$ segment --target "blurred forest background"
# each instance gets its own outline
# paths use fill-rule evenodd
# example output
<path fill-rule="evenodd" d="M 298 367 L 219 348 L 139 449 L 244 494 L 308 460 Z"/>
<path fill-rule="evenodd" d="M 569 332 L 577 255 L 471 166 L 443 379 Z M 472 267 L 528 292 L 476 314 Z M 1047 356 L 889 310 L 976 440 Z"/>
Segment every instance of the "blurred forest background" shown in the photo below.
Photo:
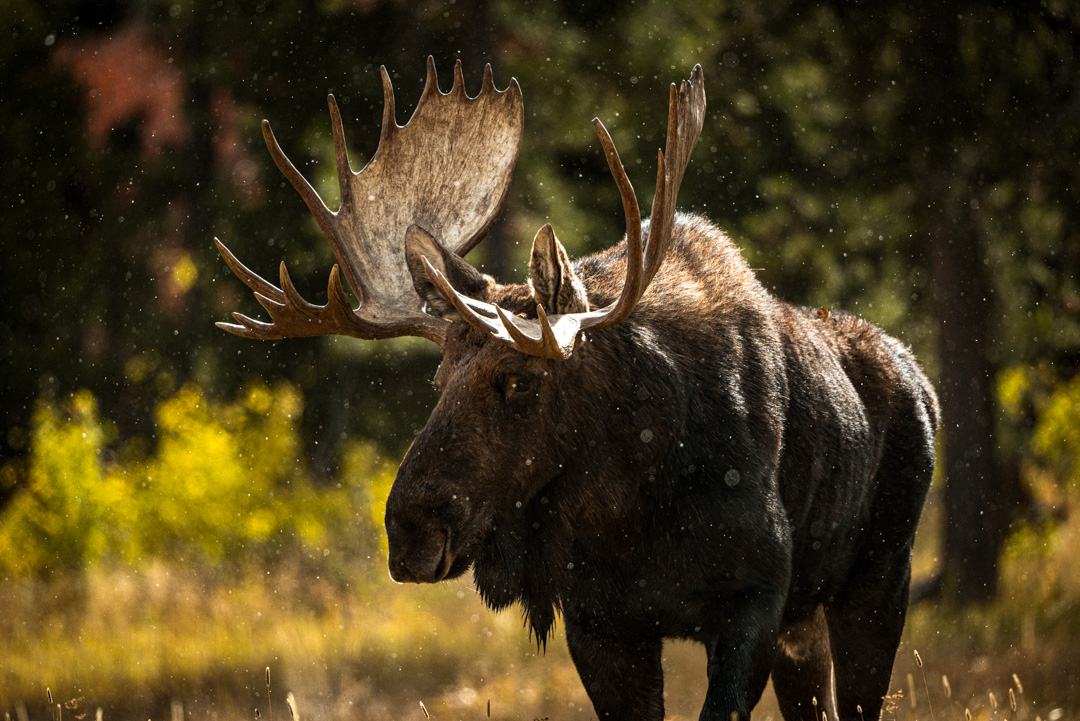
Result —
<path fill-rule="evenodd" d="M 507 207 L 492 234 L 468 259 L 505 282 L 524 282 L 531 234 L 549 219 L 575 257 L 615 244 L 623 231 L 618 195 L 588 121 L 605 121 L 638 189 L 650 189 L 666 120 L 666 86 L 703 64 L 709 105 L 705 128 L 680 193 L 680 207 L 706 215 L 731 233 L 769 288 L 786 301 L 858 312 L 917 349 L 944 400 L 942 462 L 916 552 L 918 597 L 897 665 L 895 717 L 925 716 L 927 693 L 941 718 L 1062 718 L 1079 716 L 1080 522 L 1074 515 L 1080 492 L 1080 5 L 1073 2 L 629 2 L 613 14 L 610 3 L 513 0 L 140 0 L 8 0 L 0 6 L 0 228 L 0 708 L 21 719 L 104 710 L 109 718 L 251 717 L 253 708 L 285 717 L 284 691 L 292 689 L 309 718 L 420 718 L 419 700 L 438 718 L 501 718 L 588 717 L 592 711 L 560 643 L 538 658 L 514 614 L 483 610 L 466 580 L 424 589 L 394 586 L 386 577 L 381 508 L 398 460 L 433 406 L 437 346 L 414 339 L 376 343 L 330 338 L 255 343 L 222 333 L 212 323 L 261 310 L 216 254 L 214 235 L 267 278 L 284 258 L 303 296 L 321 303 L 333 252 L 263 147 L 258 122 L 268 117 L 286 152 L 334 208 L 337 196 L 326 94 L 338 97 L 355 168 L 375 151 L 382 111 L 379 65 L 391 71 L 403 124 L 423 89 L 425 57 L 433 55 L 446 89 L 459 58 L 473 94 L 489 61 L 499 88 L 516 76 L 525 96 L 526 132 Z M 668 713 L 694 718 L 703 693 L 704 656 L 675 643 L 669 650 Z"/>

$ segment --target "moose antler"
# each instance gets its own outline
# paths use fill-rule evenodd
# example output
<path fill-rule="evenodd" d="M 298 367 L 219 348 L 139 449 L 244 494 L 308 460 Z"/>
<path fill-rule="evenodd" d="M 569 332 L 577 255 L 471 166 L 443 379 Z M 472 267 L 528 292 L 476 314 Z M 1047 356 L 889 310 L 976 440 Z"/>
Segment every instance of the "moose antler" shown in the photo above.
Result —
<path fill-rule="evenodd" d="M 440 92 L 433 58 L 428 59 L 425 87 L 411 119 L 403 127 L 396 124 L 393 89 L 386 69 L 381 67 L 384 101 L 381 137 L 376 153 L 359 173 L 351 172 L 339 109 L 332 94 L 329 99 L 341 202 L 338 212 L 331 212 L 314 189 L 283 153 L 266 120 L 262 125 L 264 139 L 277 166 L 301 196 L 327 238 L 361 304 L 352 310 L 336 265 L 330 273 L 327 305 L 313 305 L 299 296 L 282 262 L 279 289 L 244 266 L 218 239 L 214 241 L 229 267 L 252 290 L 273 321 L 267 324 L 234 312 L 237 323 L 217 323 L 223 330 L 245 337 L 264 339 L 340 334 L 371 340 L 412 334 L 443 344 L 447 321 L 426 314 L 408 271 L 404 247 L 405 230 L 414 223 L 439 238 L 445 248 L 463 256 L 482 239 L 496 219 L 504 203 L 520 147 L 523 124 L 522 94 L 515 79 L 501 92 L 494 87 L 491 65 L 485 67 L 482 89 L 476 97 L 466 95 L 460 60 L 454 66 L 454 84 L 449 94 Z"/>
<path fill-rule="evenodd" d="M 570 358 L 581 332 L 613 326 L 628 317 L 656 274 L 671 243 L 677 193 L 691 154 L 698 140 L 703 125 L 705 106 L 704 84 L 701 65 L 693 68 L 690 80 L 684 81 L 678 90 L 673 83 L 670 87 L 668 129 L 665 152 L 658 152 L 658 173 L 647 240 L 643 245 L 640 209 L 634 191 L 609 134 L 599 118 L 592 120 L 621 196 L 627 225 L 627 269 L 623 288 L 619 298 L 607 307 L 597 310 L 548 316 L 541 304 L 537 306 L 538 320 L 530 320 L 506 313 L 498 306 L 467 297 L 456 291 L 441 273 L 424 260 L 426 271 L 438 290 L 466 321 L 526 354 L 560 360 Z"/>

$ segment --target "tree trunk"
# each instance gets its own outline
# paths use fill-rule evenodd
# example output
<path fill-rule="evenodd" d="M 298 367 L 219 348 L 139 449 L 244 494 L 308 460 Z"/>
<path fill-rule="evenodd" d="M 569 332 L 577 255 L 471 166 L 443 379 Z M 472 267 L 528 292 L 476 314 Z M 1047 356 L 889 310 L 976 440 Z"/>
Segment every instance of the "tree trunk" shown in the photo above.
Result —
<path fill-rule="evenodd" d="M 995 472 L 992 370 L 988 357 L 988 321 L 991 310 L 983 264 L 984 255 L 975 225 L 964 218 L 947 226 L 939 222 L 932 227 L 930 240 L 934 295 L 934 311 L 938 325 L 940 369 L 939 390 L 941 396 L 945 476 L 942 587 L 947 598 L 958 603 L 988 600 L 997 592 L 997 562 L 1005 527 L 998 486 L 1001 475 Z"/>
<path fill-rule="evenodd" d="M 941 590 L 950 601 L 960 604 L 993 598 L 997 590 L 997 560 L 1004 534 L 1000 487 L 1004 476 L 995 471 L 993 375 L 989 358 L 989 320 L 992 310 L 984 264 L 985 254 L 977 215 L 970 202 L 978 198 L 979 174 L 958 164 L 955 148 L 969 140 L 977 122 L 964 102 L 966 75 L 960 44 L 959 19 L 964 9 L 961 2 L 928 3 L 915 13 L 918 21 L 913 52 L 919 80 L 914 126 L 919 129 L 912 149 L 913 170 L 924 175 L 918 193 L 930 247 L 934 314 L 938 329 L 939 384 L 944 434 L 944 531 L 942 539 Z"/>

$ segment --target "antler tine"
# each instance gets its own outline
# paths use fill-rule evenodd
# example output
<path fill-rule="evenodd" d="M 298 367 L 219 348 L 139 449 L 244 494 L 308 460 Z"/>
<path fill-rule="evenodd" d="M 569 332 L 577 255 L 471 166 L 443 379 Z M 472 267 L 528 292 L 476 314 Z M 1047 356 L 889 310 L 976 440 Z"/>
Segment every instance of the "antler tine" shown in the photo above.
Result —
<path fill-rule="evenodd" d="M 560 352 L 560 345 L 557 340 L 546 312 L 541 304 L 537 304 L 538 319 L 541 331 L 541 346 L 551 352 Z"/>
<path fill-rule="evenodd" d="M 645 273 L 644 285 L 648 285 L 660 266 L 670 241 L 670 227 L 665 227 L 664 221 L 668 218 L 668 201 L 667 194 L 668 182 L 666 157 L 662 151 L 657 150 L 657 171 L 656 190 L 653 201 L 652 213 L 650 217 L 650 228 L 646 243 L 644 263 Z M 670 208 L 673 216 L 674 207 Z"/>
<path fill-rule="evenodd" d="M 533 338 L 520 329 L 514 320 L 496 304 L 495 309 L 506 330 L 513 339 L 512 345 L 515 349 L 528 355 L 550 358 L 556 360 L 566 360 L 572 353 L 577 328 L 565 338 L 563 344 L 558 340 L 546 313 L 541 305 L 537 305 L 538 321 L 527 320 L 526 324 L 531 327 L 538 327 L 540 332 L 540 338 Z"/>
<path fill-rule="evenodd" d="M 433 56 L 429 55 L 427 59 L 425 85 L 420 99 L 418 102 L 418 106 L 422 103 L 426 102 L 431 95 L 441 94 L 441 89 L 439 88 L 435 62 Z"/>
<path fill-rule="evenodd" d="M 330 234 L 332 225 L 332 214 L 315 190 L 287 157 L 276 140 L 269 121 L 264 119 L 261 124 L 264 140 L 276 165 L 302 198 L 324 233 Z"/>
<path fill-rule="evenodd" d="M 461 60 L 457 59 L 454 66 L 454 73 L 453 86 L 450 93 L 460 96 L 463 99 L 467 98 Z"/>
<path fill-rule="evenodd" d="M 339 210 L 353 206 L 353 185 L 351 181 L 357 174 L 352 171 L 339 108 L 334 96 L 330 93 L 328 100 L 335 151 L 335 162 L 341 200 Z M 353 273 L 348 280 L 354 289 L 361 304 L 363 304 L 367 295 L 367 287 L 362 275 Z M 393 91 L 383 68 L 386 85 L 383 90 L 390 95 L 387 107 L 392 116 L 394 109 Z M 391 116 L 389 126 L 396 128 L 396 124 Z M 323 228 L 328 238 L 333 236 Z M 384 131 L 388 126 L 384 120 Z"/>
<path fill-rule="evenodd" d="M 343 126 L 337 102 L 334 94 L 328 94 L 328 103 L 331 116 L 331 124 L 335 150 L 335 159 L 342 207 L 351 203 L 351 185 L 348 180 L 354 175 L 352 171 L 345 140 Z"/>
<path fill-rule="evenodd" d="M 268 339 L 260 332 L 260 327 L 270 328 L 273 324 L 268 324 L 248 317 L 238 312 L 235 312 L 231 314 L 238 323 L 216 322 L 214 326 L 236 336 L 254 339 Z"/>
<path fill-rule="evenodd" d="M 297 309 L 306 314 L 311 312 L 316 306 L 308 302 L 300 295 L 292 281 L 287 269 L 286 264 L 282 261 L 279 265 L 279 276 L 280 284 L 285 297 L 285 306 L 292 306 Z"/>
<path fill-rule="evenodd" d="M 647 262 L 646 271 L 647 283 L 657 271 L 670 242 L 677 194 L 692 153 L 698 141 L 704 120 L 705 101 L 703 76 L 701 66 L 696 64 L 689 80 L 683 80 L 678 89 L 672 83 L 669 90 L 669 118 L 665 151 L 661 157 L 662 169 L 658 170 L 657 192 L 654 197 L 648 242 L 651 246 L 654 237 L 659 243 L 654 254 L 647 251 L 650 257 Z"/>
<path fill-rule="evenodd" d="M 591 326 L 601 328 L 616 324 L 629 315 L 642 292 L 643 249 L 640 207 L 634 190 L 608 131 L 597 117 L 593 123 L 602 146 L 612 175 L 620 192 L 626 220 L 627 254 L 626 274 L 623 289 L 618 300 L 604 311 L 608 314 Z"/>
<path fill-rule="evenodd" d="M 259 304 L 269 313 L 273 314 L 285 306 L 285 304 L 263 295 L 258 292 L 253 293 L 253 294 Z"/>
<path fill-rule="evenodd" d="M 280 303 L 284 303 L 284 295 L 281 290 L 264 279 L 249 269 L 240 261 L 235 256 L 216 236 L 214 241 L 219 252 L 232 272 L 243 282 L 258 295 L 270 298 Z"/>
<path fill-rule="evenodd" d="M 340 267 L 336 264 L 332 267 L 328 282 L 328 303 L 338 309 L 349 310 L 351 312 L 349 300 L 341 280 Z"/>
<path fill-rule="evenodd" d="M 465 321 L 476 327 L 490 331 L 496 334 L 501 334 L 503 330 L 501 326 L 489 319 L 482 317 L 473 310 L 472 305 L 484 307 L 490 305 L 458 293 L 452 286 L 442 273 L 435 269 L 425 257 L 421 255 L 421 260 L 428 276 L 435 285 L 440 294 L 452 304 Z"/>
<path fill-rule="evenodd" d="M 382 83 L 384 99 L 384 104 L 380 136 L 379 147 L 382 147 L 399 128 L 396 122 L 396 109 L 395 98 L 391 81 L 388 72 L 384 66 L 380 66 L 380 75 Z"/>
<path fill-rule="evenodd" d="M 538 304 L 537 309 L 542 341 L 541 348 L 546 352 L 541 355 L 561 361 L 569 358 L 573 351 L 579 331 L 580 325 L 578 317 L 573 315 L 565 315 L 560 318 L 559 332 L 555 331 L 543 306 Z M 569 324 L 565 321 L 574 321 Z"/>

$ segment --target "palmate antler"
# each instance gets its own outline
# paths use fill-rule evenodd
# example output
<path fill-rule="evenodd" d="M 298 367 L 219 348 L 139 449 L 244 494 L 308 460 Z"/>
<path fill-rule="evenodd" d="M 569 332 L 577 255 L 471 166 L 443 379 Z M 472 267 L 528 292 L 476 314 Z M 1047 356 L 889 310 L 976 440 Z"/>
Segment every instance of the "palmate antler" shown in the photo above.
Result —
<path fill-rule="evenodd" d="M 262 125 L 264 138 L 278 168 L 300 194 L 323 231 L 360 302 L 358 309 L 351 308 L 336 265 L 330 273 L 327 304 L 319 307 L 304 300 L 293 286 L 283 262 L 280 267 L 280 289 L 248 269 L 219 241 L 214 239 L 229 268 L 251 289 L 273 320 L 268 324 L 234 312 L 235 323 L 217 323 L 220 328 L 240 336 L 263 339 L 339 334 L 371 340 L 414 334 L 443 344 L 448 321 L 425 314 L 406 265 L 404 240 L 407 228 L 416 224 L 438 238 L 446 249 L 463 256 L 483 238 L 501 211 L 519 151 L 523 125 L 522 97 L 515 79 L 503 92 L 495 89 L 490 65 L 486 67 L 481 92 L 470 99 L 465 91 L 460 60 L 454 67 L 454 86 L 446 95 L 439 90 L 433 58 L 428 58 L 426 86 L 412 116 L 404 127 L 396 124 L 394 94 L 386 69 L 380 68 L 385 99 L 381 135 L 376 153 L 359 173 L 351 172 L 339 110 L 332 94 L 329 99 L 341 201 L 338 212 L 331 212 L 309 183 L 283 153 L 265 119 Z"/>
<path fill-rule="evenodd" d="M 429 58 L 426 86 L 410 121 L 404 127 L 396 125 L 393 92 L 386 70 L 381 68 L 385 102 L 380 147 L 362 172 L 351 172 L 339 112 L 332 95 L 329 99 L 341 198 L 340 210 L 333 214 L 281 150 L 265 120 L 262 132 L 276 164 L 304 199 L 329 241 L 361 305 L 351 309 L 336 265 L 330 274 L 327 305 L 317 306 L 301 298 L 281 263 L 279 288 L 247 269 L 219 240 L 218 247 L 231 270 L 250 287 L 272 318 L 269 324 L 234 313 L 237 323 L 217 323 L 223 330 L 254 339 L 340 334 L 371 340 L 413 334 L 443 344 L 448 322 L 426 314 L 409 272 L 404 243 L 409 226 L 419 226 L 449 251 L 463 256 L 482 239 L 503 207 L 520 145 L 523 121 L 521 93 L 514 79 L 505 91 L 495 90 L 490 66 L 486 67 L 482 90 L 474 99 L 465 94 L 460 61 L 455 65 L 453 89 L 445 95 L 439 90 L 433 60 Z M 514 316 L 495 305 L 460 294 L 423 254 L 420 258 L 432 283 L 464 320 L 523 353 L 559 360 L 568 359 L 583 331 L 610 327 L 626 319 L 651 283 L 671 242 L 677 192 L 703 125 L 705 101 L 702 67 L 696 65 L 689 80 L 670 88 L 668 130 L 665 151 L 658 153 L 658 172 L 648 236 L 643 242 L 640 207 L 609 133 L 597 118 L 593 122 L 623 202 L 627 231 L 627 275 L 619 299 L 603 309 L 548 315 L 542 305 L 537 305 L 537 321 Z M 550 244 L 557 244 L 547 227 Z"/>
<path fill-rule="evenodd" d="M 602 309 L 575 313 L 548 315 L 542 305 L 537 306 L 538 320 L 526 319 L 506 312 L 498 306 L 465 296 L 455 290 L 443 275 L 424 259 L 426 271 L 440 293 L 467 322 L 523 353 L 562 361 L 570 357 L 580 335 L 586 330 L 607 328 L 624 320 L 632 311 L 658 270 L 671 241 L 677 193 L 691 154 L 697 142 L 703 125 L 705 106 L 704 86 L 701 66 L 696 65 L 689 81 L 684 81 L 678 90 L 673 83 L 670 88 L 668 129 L 665 152 L 658 153 L 658 174 L 647 241 L 643 245 L 640 209 L 633 189 L 609 134 L 598 118 L 593 121 L 613 176 L 620 191 L 627 225 L 627 270 L 622 292 L 615 302 Z"/>

